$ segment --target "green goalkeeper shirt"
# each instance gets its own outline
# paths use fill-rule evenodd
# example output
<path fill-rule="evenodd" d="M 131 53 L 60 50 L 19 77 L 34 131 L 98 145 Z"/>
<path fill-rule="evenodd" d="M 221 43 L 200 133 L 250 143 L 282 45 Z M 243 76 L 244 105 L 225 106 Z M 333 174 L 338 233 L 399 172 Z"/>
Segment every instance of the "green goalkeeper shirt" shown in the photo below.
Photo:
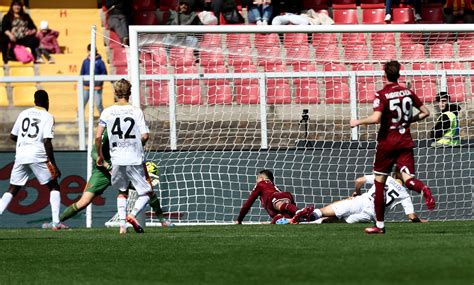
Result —
<path fill-rule="evenodd" d="M 111 165 L 110 154 L 110 149 L 107 131 L 105 130 L 102 137 L 102 153 L 104 157 L 104 160 L 110 165 Z M 96 168 L 97 168 L 97 162 L 96 164 L 98 157 L 97 149 L 94 143 L 93 148 L 91 154 L 91 156 L 93 160 L 93 167 Z"/>

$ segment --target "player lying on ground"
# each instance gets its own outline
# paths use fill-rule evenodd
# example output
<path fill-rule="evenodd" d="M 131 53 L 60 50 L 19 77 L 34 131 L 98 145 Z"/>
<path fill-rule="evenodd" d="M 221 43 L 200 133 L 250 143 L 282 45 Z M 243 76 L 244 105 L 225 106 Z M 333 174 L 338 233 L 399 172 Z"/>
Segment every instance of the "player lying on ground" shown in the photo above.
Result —
<path fill-rule="evenodd" d="M 374 175 L 366 175 L 356 179 L 356 186 L 352 197 L 339 201 L 334 202 L 320 209 L 315 209 L 310 218 L 311 221 L 315 220 L 318 223 L 328 223 L 338 221 L 349 223 L 375 222 L 375 215 L 373 198 L 375 194 Z M 394 178 L 388 177 L 386 182 L 385 203 L 385 207 L 386 211 L 394 209 L 397 205 L 401 204 L 408 219 L 414 222 L 422 222 L 426 221 L 419 218 L 415 213 L 411 198 L 402 182 L 401 177 L 399 172 L 394 172 Z M 364 184 L 370 184 L 373 186 L 365 193 L 361 194 L 360 190 Z M 282 220 L 280 223 L 284 223 Z"/>
<path fill-rule="evenodd" d="M 131 93 L 131 85 L 129 81 L 122 79 L 113 83 L 114 93 L 117 99 L 116 104 L 107 108 L 101 113 L 96 135 L 95 142 L 97 153 L 97 166 L 103 166 L 105 159 L 102 151 L 103 141 L 102 137 L 105 131 L 107 131 L 111 159 L 112 165 L 111 182 L 112 187 L 118 191 L 117 204 L 118 215 L 120 220 L 120 234 L 127 234 L 127 222 L 131 223 L 137 233 L 142 233 L 143 229 L 136 219 L 136 215 L 143 210 L 147 203 L 151 200 L 157 200 L 145 168 L 144 153 L 144 146 L 149 138 L 149 130 L 142 110 L 129 104 L 129 100 Z M 130 183 L 133 184 L 139 196 L 134 205 L 133 209 L 129 215 L 127 215 L 127 189 Z"/>
<path fill-rule="evenodd" d="M 12 199 L 27 182 L 33 173 L 41 185 L 46 185 L 50 191 L 50 200 L 52 215 L 52 229 L 55 230 L 66 227 L 59 222 L 60 202 L 60 188 L 57 180 L 61 174 L 56 164 L 51 140 L 54 138 L 54 117 L 48 112 L 49 106 L 49 97 L 46 91 L 42 90 L 37 90 L 34 95 L 34 99 L 35 107 L 27 109 L 21 112 L 16 121 L 10 135 L 11 139 L 16 142 L 16 151 L 15 162 L 11 172 L 9 188 L 0 201 L 0 216 L 8 206 Z"/>
<path fill-rule="evenodd" d="M 369 234 L 385 234 L 384 224 L 385 202 L 385 184 L 388 175 L 395 164 L 399 167 L 402 174 L 402 178 L 407 188 L 423 194 L 424 199 L 428 209 L 432 211 L 435 207 L 435 201 L 428 186 L 415 177 L 414 149 L 415 145 L 410 134 L 410 124 L 424 119 L 430 115 L 429 110 L 418 97 L 414 92 L 398 84 L 401 66 L 398 61 L 390 61 L 384 64 L 384 68 L 386 84 L 382 90 L 376 92 L 373 104 L 373 114 L 368 117 L 361 119 L 354 119 L 350 120 L 350 127 L 356 127 L 360 125 L 380 124 L 380 128 L 377 136 L 377 145 L 373 171 L 375 175 L 375 190 L 374 205 L 376 216 L 376 224 L 374 227 L 366 228 L 365 232 Z M 413 116 L 414 109 L 418 109 L 420 112 Z"/>
<path fill-rule="evenodd" d="M 269 170 L 261 170 L 257 176 L 257 182 L 250 195 L 242 207 L 239 215 L 235 223 L 237 224 L 241 224 L 246 215 L 257 198 L 260 197 L 261 204 L 272 219 L 272 225 L 278 220 L 283 217 L 290 218 L 296 217 L 299 218 L 304 216 L 309 217 L 315 208 L 310 206 L 300 210 L 297 208 L 292 194 L 288 192 L 282 192 L 275 186 L 273 173 Z"/>

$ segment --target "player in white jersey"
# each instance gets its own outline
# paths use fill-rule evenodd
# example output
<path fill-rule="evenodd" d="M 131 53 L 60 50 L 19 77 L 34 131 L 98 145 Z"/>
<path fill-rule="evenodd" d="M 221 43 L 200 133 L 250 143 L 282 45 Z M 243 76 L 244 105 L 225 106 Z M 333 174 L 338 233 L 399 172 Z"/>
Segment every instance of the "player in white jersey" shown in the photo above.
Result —
<path fill-rule="evenodd" d="M 52 229 L 55 230 L 66 227 L 59 222 L 60 200 L 60 189 L 57 179 L 61 175 L 55 161 L 52 143 L 51 141 L 54 137 L 54 117 L 48 112 L 49 106 L 49 97 L 46 91 L 42 90 L 37 90 L 34 95 L 34 99 L 35 107 L 24 110 L 19 115 L 10 134 L 10 138 L 16 142 L 16 152 L 15 161 L 10 178 L 10 184 L 8 192 L 4 193 L 0 202 L 0 215 L 7 208 L 12 199 L 27 182 L 33 173 L 41 185 L 47 185 L 50 191 L 50 201 L 52 213 Z"/>
<path fill-rule="evenodd" d="M 129 104 L 129 98 L 131 94 L 131 85 L 126 79 L 122 79 L 114 83 L 114 90 L 117 102 L 116 104 L 105 109 L 101 114 L 95 141 L 98 154 L 97 165 L 101 166 L 104 160 L 102 149 L 102 135 L 106 127 L 107 128 L 112 166 L 112 174 L 111 181 L 112 187 L 118 190 L 119 194 L 117 198 L 118 215 L 120 220 L 120 234 L 126 234 L 126 222 L 130 222 L 137 233 L 142 233 L 143 229 L 136 220 L 136 216 L 146 205 L 150 200 L 150 204 L 156 198 L 156 194 L 152 190 L 151 181 L 147 179 L 146 168 L 144 162 L 144 151 L 143 147 L 146 143 L 149 137 L 149 130 L 146 124 L 142 110 Z M 130 182 L 134 185 L 139 197 L 136 201 L 131 214 L 127 216 L 126 209 L 126 194 L 127 188 Z"/>
<path fill-rule="evenodd" d="M 320 209 L 315 209 L 310 220 L 316 220 L 316 223 L 322 223 L 333 222 L 336 220 L 341 220 L 347 223 L 372 222 L 375 221 L 375 214 L 373 198 L 375 194 L 374 175 L 366 175 L 356 179 L 356 187 L 352 197 L 339 201 L 334 202 Z M 386 183 L 385 196 L 385 209 L 390 210 L 394 209 L 397 205 L 401 204 L 407 217 L 413 222 L 423 222 L 427 220 L 419 219 L 415 213 L 411 198 L 406 189 L 402 184 L 401 180 L 388 177 Z M 366 193 L 360 194 L 361 187 L 366 184 L 371 184 L 372 186 Z M 393 175 L 398 175 L 398 172 Z"/>

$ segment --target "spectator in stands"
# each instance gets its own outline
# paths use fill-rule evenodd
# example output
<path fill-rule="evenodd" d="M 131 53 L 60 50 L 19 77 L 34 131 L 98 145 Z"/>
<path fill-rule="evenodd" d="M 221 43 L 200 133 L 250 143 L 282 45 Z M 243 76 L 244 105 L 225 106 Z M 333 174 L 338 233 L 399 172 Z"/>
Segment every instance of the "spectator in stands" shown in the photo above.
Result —
<path fill-rule="evenodd" d="M 326 11 L 316 12 L 312 9 L 311 9 L 299 15 L 288 13 L 274 17 L 272 21 L 272 25 L 327 25 L 331 25 L 335 23 L 328 15 Z"/>
<path fill-rule="evenodd" d="M 36 62 L 38 63 L 42 63 L 44 62 L 42 58 L 43 54 L 46 59 L 47 59 L 49 63 L 55 63 L 54 59 L 50 55 L 50 53 L 62 53 L 57 40 L 60 32 L 49 29 L 48 22 L 46 21 L 40 21 L 40 30 L 37 35 L 37 37 L 40 41 L 40 44 L 36 51 L 37 55 Z"/>
<path fill-rule="evenodd" d="M 440 92 L 436 98 L 436 102 L 438 102 L 438 107 L 440 113 L 438 117 L 435 125 L 431 132 L 431 138 L 435 140 L 431 145 L 433 147 L 456 146 L 460 144 L 459 136 L 460 134 L 458 114 L 461 109 L 457 104 L 450 102 L 450 95 L 446 92 Z"/>
<path fill-rule="evenodd" d="M 258 25 L 268 25 L 268 24 L 272 18 L 273 12 L 272 0 L 247 0 L 242 2 L 243 5 L 245 2 L 248 10 L 248 23 L 255 23 Z"/>
<path fill-rule="evenodd" d="M 39 41 L 36 37 L 37 28 L 29 15 L 24 10 L 22 1 L 13 0 L 11 4 L 9 10 L 2 20 L 2 32 L 0 36 L 0 43 L 2 50 L 2 55 L 4 63 L 7 64 L 10 59 L 16 59 L 12 53 L 12 46 L 16 44 L 30 48 L 33 55 L 36 59 L 36 50 L 39 45 Z"/>
<path fill-rule="evenodd" d="M 129 44 L 129 34 L 128 30 L 130 14 L 132 10 L 130 3 L 132 1 L 122 0 L 106 0 L 105 5 L 107 9 L 108 17 L 108 24 L 110 29 L 114 31 L 118 35 L 120 39 L 122 44 L 127 45 Z"/>
<path fill-rule="evenodd" d="M 421 13 L 421 0 L 407 0 L 403 2 L 410 4 L 414 6 L 414 17 L 416 22 L 418 22 L 422 20 Z M 396 2 L 398 1 L 386 0 L 385 9 L 386 7 L 386 12 L 385 21 L 389 23 L 392 19 L 392 2 Z"/>
<path fill-rule="evenodd" d="M 471 0 L 447 0 L 443 9 L 444 13 L 445 23 L 456 23 L 460 20 L 463 20 L 464 23 L 474 23 L 474 16 L 473 5 Z"/>
<path fill-rule="evenodd" d="M 193 11 L 195 2 L 192 0 L 179 0 L 179 5 L 176 11 L 170 11 L 171 13 L 167 23 L 167 25 L 203 25 L 197 13 Z M 182 44 L 188 47 L 197 47 L 199 42 L 197 38 L 194 36 L 183 34 L 169 34 L 164 38 L 163 43 L 167 45 L 178 45 Z"/>
<path fill-rule="evenodd" d="M 97 81 L 96 79 L 94 86 L 94 92 L 95 102 L 99 115 L 103 110 L 102 98 L 103 88 L 103 81 Z M 107 73 L 106 67 L 104 62 L 101 57 L 96 51 L 95 66 L 95 75 L 106 75 Z M 87 46 L 88 56 L 83 62 L 81 68 L 80 75 L 90 75 L 90 64 L 91 48 L 90 44 Z M 83 91 L 84 99 L 84 107 L 89 100 L 89 82 L 84 80 L 84 87 Z"/>

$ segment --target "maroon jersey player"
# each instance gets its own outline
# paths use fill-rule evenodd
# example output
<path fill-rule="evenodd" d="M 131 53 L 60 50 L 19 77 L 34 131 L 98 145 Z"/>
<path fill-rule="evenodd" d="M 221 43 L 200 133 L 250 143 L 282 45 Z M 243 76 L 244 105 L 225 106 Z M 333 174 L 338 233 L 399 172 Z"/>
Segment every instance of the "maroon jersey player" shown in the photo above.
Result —
<path fill-rule="evenodd" d="M 274 223 L 279 219 L 284 217 L 287 218 L 301 217 L 312 213 L 313 208 L 309 207 L 299 210 L 298 210 L 292 194 L 288 192 L 282 192 L 275 186 L 273 173 L 269 170 L 263 170 L 258 173 L 257 182 L 249 197 L 243 205 L 237 219 L 236 224 L 241 224 L 246 215 L 252 206 L 256 199 L 260 197 L 261 204 L 272 219 L 272 223 Z"/>
<path fill-rule="evenodd" d="M 378 134 L 377 141 L 378 141 L 374 165 L 375 183 L 376 190 L 374 202 L 376 217 L 376 227 L 366 228 L 366 233 L 385 233 L 384 224 L 384 199 L 385 195 L 384 190 L 385 182 L 394 164 L 397 164 L 402 174 L 403 179 L 407 188 L 423 194 L 426 204 L 429 210 L 433 210 L 435 206 L 435 202 L 430 190 L 423 182 L 415 178 L 414 157 L 413 152 L 414 144 L 410 132 L 410 124 L 423 119 L 429 116 L 429 110 L 414 93 L 414 92 L 398 84 L 400 65 L 399 61 L 390 61 L 384 64 L 385 76 L 387 83 L 382 90 L 377 92 L 373 103 L 373 114 L 366 118 L 358 120 L 354 119 L 350 121 L 351 127 L 381 123 Z M 413 108 L 419 109 L 419 113 L 413 116 Z"/>

